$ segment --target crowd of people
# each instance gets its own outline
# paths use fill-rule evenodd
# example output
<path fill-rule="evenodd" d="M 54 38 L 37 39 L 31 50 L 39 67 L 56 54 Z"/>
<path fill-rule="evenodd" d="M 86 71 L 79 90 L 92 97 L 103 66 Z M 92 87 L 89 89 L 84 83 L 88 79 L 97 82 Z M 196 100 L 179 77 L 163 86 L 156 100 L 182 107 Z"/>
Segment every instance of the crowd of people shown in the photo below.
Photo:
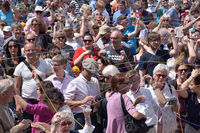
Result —
<path fill-rule="evenodd" d="M 54 0 L 1 0 L 0 5 L 0 118 L 0 132 L 21 133 L 21 132 L 34 133 L 40 132 L 49 133 L 126 133 L 124 115 L 121 98 L 124 100 L 124 104 L 127 111 L 134 119 L 144 121 L 148 129 L 148 133 L 199 133 L 200 131 L 200 55 L 200 0 L 157 0 Z"/>

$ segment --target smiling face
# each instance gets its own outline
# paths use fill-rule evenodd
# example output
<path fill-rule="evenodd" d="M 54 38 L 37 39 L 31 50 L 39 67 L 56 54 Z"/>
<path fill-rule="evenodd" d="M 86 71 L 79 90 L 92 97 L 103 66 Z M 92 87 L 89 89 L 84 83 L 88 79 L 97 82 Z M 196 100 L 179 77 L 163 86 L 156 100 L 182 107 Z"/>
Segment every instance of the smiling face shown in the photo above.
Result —
<path fill-rule="evenodd" d="M 189 72 L 188 67 L 185 65 L 181 65 L 178 67 L 178 71 L 177 69 L 176 73 L 178 76 L 178 78 L 180 78 L 184 80 L 186 80 L 188 72 Z"/>
<path fill-rule="evenodd" d="M 37 53 L 35 45 L 31 43 L 27 43 L 29 44 L 26 44 L 24 48 L 24 52 L 26 55 L 28 59 L 32 59 L 36 58 L 36 55 Z"/>
<path fill-rule="evenodd" d="M 31 29 L 34 31 L 39 31 L 39 25 L 37 21 L 33 21 L 31 25 Z"/>
<path fill-rule="evenodd" d="M 60 122 L 57 132 L 60 133 L 69 133 L 72 125 L 72 121 L 69 121 L 71 120 L 67 118 L 63 118 L 64 120 Z"/>
<path fill-rule="evenodd" d="M 167 76 L 167 72 L 164 70 L 160 70 L 156 72 L 154 76 L 155 82 L 159 85 L 163 84 L 163 82 L 164 84 L 166 80 L 168 75 Z"/>
<path fill-rule="evenodd" d="M 16 38 L 21 38 L 22 32 L 22 31 L 21 27 L 15 27 L 13 30 L 13 32 Z"/>
<path fill-rule="evenodd" d="M 19 48 L 18 50 L 18 44 L 17 46 L 16 42 L 12 41 L 10 41 L 8 45 L 8 48 L 11 55 L 17 55 L 18 53 Z"/>
<path fill-rule="evenodd" d="M 92 49 L 93 39 L 92 40 L 91 36 L 87 35 L 85 37 L 84 35 L 83 41 L 84 45 L 87 50 L 91 50 Z"/>

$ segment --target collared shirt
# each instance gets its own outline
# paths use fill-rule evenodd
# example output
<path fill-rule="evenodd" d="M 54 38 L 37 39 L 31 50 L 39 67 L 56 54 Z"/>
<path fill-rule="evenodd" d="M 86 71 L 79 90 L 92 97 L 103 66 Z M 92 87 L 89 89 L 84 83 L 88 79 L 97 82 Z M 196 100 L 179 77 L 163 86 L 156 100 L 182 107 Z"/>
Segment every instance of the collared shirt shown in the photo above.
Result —
<path fill-rule="evenodd" d="M 168 16 L 169 14 L 171 21 L 170 19 L 170 24 L 175 27 L 181 26 L 180 25 L 180 15 L 179 10 L 178 12 L 174 6 L 170 8 L 166 13 Z"/>
<path fill-rule="evenodd" d="M 6 115 L 11 125 L 11 127 L 14 127 L 15 126 L 13 114 L 12 114 L 10 109 L 9 109 L 8 105 L 4 106 L 0 104 L 0 106 Z"/>
<path fill-rule="evenodd" d="M 131 11 L 129 9 L 125 9 L 124 12 L 121 12 L 120 10 L 114 13 L 113 18 L 113 24 L 117 19 L 118 17 L 126 14 L 129 16 L 129 15 Z"/>
<path fill-rule="evenodd" d="M 136 93 L 130 89 L 126 94 L 133 102 L 138 96 L 143 95 L 147 96 L 145 97 L 146 101 L 144 103 L 140 103 L 136 105 L 136 110 L 139 110 L 137 111 L 143 114 L 147 117 L 147 120 L 145 122 L 148 126 L 155 125 L 157 121 L 156 114 L 154 110 L 154 104 L 155 104 L 159 105 L 158 104 L 157 100 L 153 99 L 152 95 L 149 89 L 143 88 L 145 87 L 140 87 L 140 88 L 137 93 Z"/>
<path fill-rule="evenodd" d="M 49 17 L 43 17 L 41 18 L 44 22 L 46 24 L 46 28 L 48 28 L 51 23 L 52 25 L 53 20 L 51 16 Z M 32 19 L 37 18 L 35 17 L 28 19 L 27 23 L 26 21 L 26 26 L 24 27 L 24 31 L 27 32 L 28 31 L 32 31 L 30 27 L 31 25 Z"/>
<path fill-rule="evenodd" d="M 65 94 L 64 94 L 66 102 L 68 100 L 79 101 L 83 100 L 86 96 L 95 96 L 97 98 L 100 97 L 100 91 L 99 84 L 97 79 L 93 77 L 92 77 L 89 82 L 81 73 L 78 77 L 71 81 L 67 87 L 67 90 Z M 73 109 L 73 113 L 82 113 L 82 109 L 79 107 L 74 107 Z M 90 105 L 92 102 L 92 100 L 91 100 L 86 103 L 88 105 Z M 97 110 L 96 106 L 93 111 L 94 112 L 98 111 Z M 93 99 L 94 101 L 95 99 L 95 98 Z"/>
<path fill-rule="evenodd" d="M 75 79 L 74 78 L 70 76 L 64 71 L 65 74 L 64 77 L 63 81 L 61 82 L 57 76 L 55 75 L 57 74 L 54 74 L 50 76 L 46 79 L 44 80 L 47 81 L 51 81 L 53 83 L 54 87 L 58 88 L 61 92 L 63 94 L 65 94 L 67 87 L 71 80 Z"/>

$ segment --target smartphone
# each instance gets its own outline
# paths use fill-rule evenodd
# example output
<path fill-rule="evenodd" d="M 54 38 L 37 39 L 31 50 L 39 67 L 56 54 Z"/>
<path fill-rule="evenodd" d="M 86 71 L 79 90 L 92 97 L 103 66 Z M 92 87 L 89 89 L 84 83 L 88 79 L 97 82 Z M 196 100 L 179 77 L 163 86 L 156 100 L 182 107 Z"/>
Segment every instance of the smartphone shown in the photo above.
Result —
<path fill-rule="evenodd" d="M 171 105 L 171 102 L 176 101 L 178 100 L 176 98 L 172 98 L 172 100 L 171 98 L 167 105 Z"/>

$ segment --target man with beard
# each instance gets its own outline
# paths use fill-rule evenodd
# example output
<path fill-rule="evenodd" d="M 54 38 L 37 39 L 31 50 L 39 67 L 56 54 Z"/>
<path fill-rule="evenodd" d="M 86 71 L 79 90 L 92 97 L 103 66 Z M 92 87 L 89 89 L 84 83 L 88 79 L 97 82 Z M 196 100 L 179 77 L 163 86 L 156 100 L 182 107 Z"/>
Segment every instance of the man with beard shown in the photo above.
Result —
<path fill-rule="evenodd" d="M 151 76 L 153 76 L 153 70 L 157 64 L 161 63 L 165 63 L 171 57 L 173 57 L 177 55 L 179 51 L 178 49 L 177 39 L 176 41 L 174 30 L 171 30 L 170 33 L 173 44 L 173 47 L 174 49 L 170 51 L 168 50 L 159 50 L 158 47 L 159 47 L 161 42 L 161 38 L 160 34 L 156 33 L 157 32 L 152 32 L 148 34 L 147 39 L 149 47 L 149 49 L 140 57 L 139 72 L 141 78 L 144 76 L 142 75 L 149 74 Z"/>

